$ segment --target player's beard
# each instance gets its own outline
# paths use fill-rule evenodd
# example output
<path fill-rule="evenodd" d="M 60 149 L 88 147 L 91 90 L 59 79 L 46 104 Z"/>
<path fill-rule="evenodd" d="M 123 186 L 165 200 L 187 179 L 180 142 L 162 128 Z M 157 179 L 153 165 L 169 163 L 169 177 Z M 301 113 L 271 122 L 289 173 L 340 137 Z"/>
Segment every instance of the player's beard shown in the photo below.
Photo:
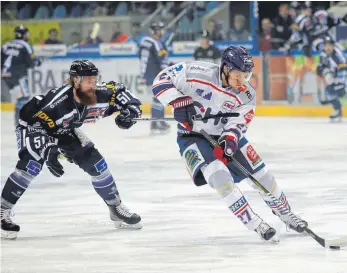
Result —
<path fill-rule="evenodd" d="M 89 106 L 94 105 L 97 103 L 96 90 L 94 89 L 92 89 L 86 92 L 82 92 L 79 87 L 76 90 L 76 94 L 78 98 L 80 101 L 80 103 L 86 106 Z"/>

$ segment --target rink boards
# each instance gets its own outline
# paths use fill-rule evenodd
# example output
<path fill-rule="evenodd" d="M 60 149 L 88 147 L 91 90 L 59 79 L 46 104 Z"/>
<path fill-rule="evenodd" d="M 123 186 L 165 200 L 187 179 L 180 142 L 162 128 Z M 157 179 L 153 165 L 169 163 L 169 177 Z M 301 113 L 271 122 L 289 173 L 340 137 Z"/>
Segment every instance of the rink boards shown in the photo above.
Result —
<path fill-rule="evenodd" d="M 331 106 L 302 106 L 298 105 L 294 106 L 284 105 L 258 105 L 256 109 L 256 116 L 277 116 L 300 117 L 326 117 L 330 115 L 332 111 Z M 1 103 L 1 111 L 14 111 L 14 104 L 10 103 Z M 151 111 L 151 105 L 148 103 L 144 103 L 142 106 L 142 110 L 144 114 L 149 114 Z M 343 106 L 343 116 L 347 118 L 347 106 Z M 171 107 L 166 107 L 166 113 L 171 115 Z"/>

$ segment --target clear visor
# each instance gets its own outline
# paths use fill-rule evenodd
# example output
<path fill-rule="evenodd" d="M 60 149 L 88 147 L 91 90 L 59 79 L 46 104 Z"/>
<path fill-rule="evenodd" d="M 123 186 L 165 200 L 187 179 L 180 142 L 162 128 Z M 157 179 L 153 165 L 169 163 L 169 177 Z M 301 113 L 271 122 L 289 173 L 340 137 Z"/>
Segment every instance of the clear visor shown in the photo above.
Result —
<path fill-rule="evenodd" d="M 245 82 L 247 82 L 251 79 L 252 73 L 253 72 L 245 72 Z"/>

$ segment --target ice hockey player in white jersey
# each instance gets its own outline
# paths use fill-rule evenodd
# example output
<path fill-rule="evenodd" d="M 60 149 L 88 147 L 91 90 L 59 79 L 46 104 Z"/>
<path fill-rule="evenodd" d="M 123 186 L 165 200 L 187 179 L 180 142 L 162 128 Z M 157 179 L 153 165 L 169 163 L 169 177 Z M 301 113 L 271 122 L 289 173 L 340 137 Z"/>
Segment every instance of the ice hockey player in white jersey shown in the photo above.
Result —
<path fill-rule="evenodd" d="M 178 124 L 178 136 L 177 141 L 181 155 L 196 186 L 208 184 L 218 193 L 235 216 L 250 230 L 256 231 L 263 240 L 277 241 L 276 231 L 253 211 L 245 197 L 236 184 L 246 178 L 233 167 L 228 164 L 228 158 L 233 157 L 237 160 L 260 181 L 262 185 L 281 201 L 281 205 L 275 205 L 272 200 L 255 187 L 260 193 L 265 202 L 278 217 L 292 229 L 300 233 L 304 231 L 308 223 L 292 213 L 285 195 L 277 183 L 273 175 L 265 168 L 265 164 L 245 136 L 248 126 L 254 117 L 256 101 L 256 92 L 248 82 L 251 76 L 254 65 L 252 57 L 244 47 L 236 46 L 230 46 L 223 53 L 220 66 L 211 63 L 195 61 L 183 62 L 165 69 L 157 75 L 153 85 L 153 93 L 164 106 L 172 105 L 174 109 L 174 117 Z M 207 140 L 199 133 L 202 128 L 217 140 L 220 145 L 216 148 L 212 148 Z M 221 115 L 223 113 L 240 113 L 239 117 L 226 118 L 222 117 L 200 121 L 193 118 Z"/>

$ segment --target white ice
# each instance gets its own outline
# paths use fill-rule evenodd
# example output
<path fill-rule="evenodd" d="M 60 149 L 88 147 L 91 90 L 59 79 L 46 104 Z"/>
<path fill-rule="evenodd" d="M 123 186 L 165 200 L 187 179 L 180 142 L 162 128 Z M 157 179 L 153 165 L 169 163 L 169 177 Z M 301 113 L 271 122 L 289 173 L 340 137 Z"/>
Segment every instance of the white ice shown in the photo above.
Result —
<path fill-rule="evenodd" d="M 208 186 L 196 188 L 193 184 L 178 153 L 175 130 L 164 136 L 149 137 L 149 124 L 141 121 L 129 131 L 122 131 L 116 127 L 112 117 L 83 128 L 106 159 L 115 179 L 125 204 L 142 216 L 144 228 L 138 231 L 116 230 L 109 220 L 108 211 L 100 197 L 95 193 L 88 176 L 76 166 L 64 161 L 65 174 L 61 179 L 53 177 L 46 168 L 32 184 L 15 207 L 15 222 L 21 225 L 21 233 L 16 241 L 2 241 L 2 272 L 11 273 L 85 272 L 116 273 L 149 272 L 154 273 L 203 272 L 268 273 L 272 272 L 291 273 L 347 273 L 347 250 L 333 251 L 324 249 L 309 236 L 286 232 L 285 226 L 269 210 L 258 195 L 245 182 L 240 186 L 255 211 L 279 231 L 281 242 L 276 245 L 260 241 L 258 235 L 246 229 Z M 312 229 L 323 237 L 347 236 L 347 123 L 331 124 L 325 119 L 293 118 L 270 118 L 256 117 L 248 132 L 248 137 L 274 174 L 287 195 L 293 210 L 309 222 Z M 17 160 L 15 135 L 13 128 L 12 113 L 2 113 L 1 155 L 1 179 L 2 185 L 13 170 Z"/>

